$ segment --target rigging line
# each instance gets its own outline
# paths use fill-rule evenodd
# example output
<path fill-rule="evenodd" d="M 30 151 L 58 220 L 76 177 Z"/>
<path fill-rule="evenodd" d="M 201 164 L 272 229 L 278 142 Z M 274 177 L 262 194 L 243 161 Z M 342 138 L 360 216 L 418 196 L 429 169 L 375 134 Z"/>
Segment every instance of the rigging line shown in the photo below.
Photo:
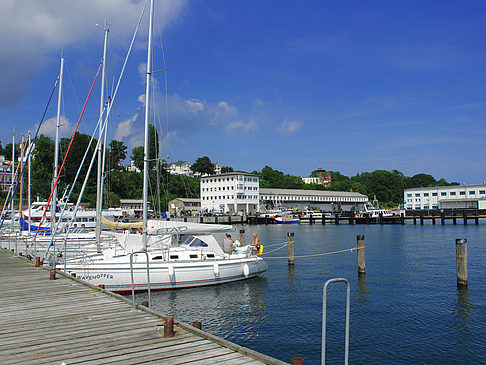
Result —
<path fill-rule="evenodd" d="M 30 147 L 29 146 L 29 151 L 27 156 L 30 156 L 33 147 L 38 135 L 38 133 L 44 121 L 48 108 L 50 104 L 58 83 L 59 81 L 59 74 L 55 82 L 48 101 L 43 114 L 41 120 L 37 129 L 33 140 Z M 11 205 L 15 193 L 18 186 L 18 180 L 15 185 L 15 189 L 13 192 L 9 205 Z M 2 228 L 5 218 L 6 215 L 4 215 L 0 224 L 0 228 Z M 20 175 L 21 178 L 25 168 L 25 165 Z M 14 164 L 13 160 L 12 163 Z M 15 146 L 12 147 L 15 148 Z M 12 183 L 13 185 L 13 180 Z"/>
<path fill-rule="evenodd" d="M 112 102 L 108 103 L 108 107 L 106 111 L 106 115 L 105 120 L 102 127 L 104 129 L 106 127 L 109 115 L 110 115 L 111 109 L 117 94 L 118 89 L 128 61 L 128 58 L 130 54 L 139 28 L 141 23 L 142 18 L 146 8 L 147 0 L 146 0 L 143 8 L 141 13 L 128 50 L 125 58 L 124 63 L 113 94 Z M 81 199 L 83 195 L 86 182 L 94 160 L 94 157 L 93 157 L 88 171 L 86 177 L 85 182 L 79 195 L 77 204 L 75 208 L 73 216 L 70 221 L 69 228 L 65 237 L 65 243 L 68 236 L 76 215 L 79 205 Z M 77 173 L 75 180 L 76 181 L 79 176 L 80 172 L 85 160 L 94 137 L 93 133 L 89 144 Z M 66 209 L 69 198 L 74 188 L 75 183 L 73 183 L 71 190 L 67 198 L 62 212 L 61 213 L 61 218 L 58 223 L 57 227 L 62 219 L 62 215 Z M 99 127 L 102 120 L 101 115 L 100 117 L 94 131 L 94 134 Z M 53 239 L 51 242 L 46 251 L 45 256 L 46 257 L 49 250 L 53 243 Z M 98 145 L 97 143 L 96 149 L 98 149 Z"/>
<path fill-rule="evenodd" d="M 92 91 L 98 76 L 99 72 L 101 68 L 101 63 L 97 71 L 86 99 L 81 113 L 79 117 L 74 131 L 65 154 L 57 176 L 50 194 L 47 204 L 45 208 L 42 216 L 40 222 L 44 219 L 55 189 L 56 189 L 62 171 L 71 147 L 73 141 L 84 113 Z M 39 223 L 34 238 L 34 242 L 41 227 L 41 223 Z M 53 224 L 55 222 L 51 222 L 51 229 Z"/>
<path fill-rule="evenodd" d="M 67 70 L 68 77 L 70 81 L 76 103 L 76 104 L 78 108 L 78 112 L 81 112 L 81 107 L 79 103 L 79 99 L 76 92 L 73 81 L 71 75 L 69 71 L 69 67 L 66 67 L 66 72 Z"/>

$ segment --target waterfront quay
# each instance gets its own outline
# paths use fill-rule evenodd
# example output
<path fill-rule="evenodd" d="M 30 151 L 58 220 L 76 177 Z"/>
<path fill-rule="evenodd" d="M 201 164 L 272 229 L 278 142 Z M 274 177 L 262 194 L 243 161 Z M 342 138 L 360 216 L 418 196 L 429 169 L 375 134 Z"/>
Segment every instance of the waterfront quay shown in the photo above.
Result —
<path fill-rule="evenodd" d="M 24 258 L 16 256 L 6 249 L 0 249 L 0 305 L 2 309 L 0 313 L 0 356 L 2 364 L 105 364 L 109 363 L 124 364 L 139 364 L 147 362 L 165 364 L 286 364 L 281 361 L 227 341 L 187 324 L 175 322 L 172 337 L 167 336 L 163 324 L 167 322 L 167 317 L 147 307 L 138 305 L 136 310 L 131 307 L 131 301 L 121 296 L 73 278 L 58 271 L 53 279 L 52 272 L 42 267 L 36 267 Z"/>

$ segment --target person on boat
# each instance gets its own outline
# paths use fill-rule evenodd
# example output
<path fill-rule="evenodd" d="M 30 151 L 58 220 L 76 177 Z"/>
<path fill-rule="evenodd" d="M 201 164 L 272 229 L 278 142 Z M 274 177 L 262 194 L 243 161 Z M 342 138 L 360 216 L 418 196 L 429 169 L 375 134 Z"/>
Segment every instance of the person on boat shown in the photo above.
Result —
<path fill-rule="evenodd" d="M 253 242 L 251 243 L 250 244 L 251 251 L 254 255 L 260 248 L 260 240 L 255 232 L 251 235 L 253 236 Z"/>
<path fill-rule="evenodd" d="M 231 254 L 233 251 L 234 247 L 234 243 L 232 239 L 230 234 L 226 234 L 226 236 L 224 240 L 223 241 L 223 251 L 226 253 Z"/>

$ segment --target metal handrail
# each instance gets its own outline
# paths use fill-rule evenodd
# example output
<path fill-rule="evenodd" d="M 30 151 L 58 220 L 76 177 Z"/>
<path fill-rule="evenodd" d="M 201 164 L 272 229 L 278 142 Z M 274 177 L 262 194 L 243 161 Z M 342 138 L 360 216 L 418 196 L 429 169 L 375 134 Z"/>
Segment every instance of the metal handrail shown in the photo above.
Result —
<path fill-rule="evenodd" d="M 136 251 L 138 252 L 134 252 L 130 253 L 130 271 L 131 275 L 132 295 L 132 310 L 136 310 L 135 293 L 134 285 L 133 264 L 133 255 L 135 254 L 142 253 L 146 255 L 147 259 L 147 275 L 148 297 L 148 306 L 150 307 L 151 303 L 150 294 L 151 296 L 150 283 L 149 262 L 149 256 L 147 252 L 145 251 Z"/>
<path fill-rule="evenodd" d="M 329 280 L 324 284 L 323 291 L 323 300 L 322 335 L 322 346 L 321 361 L 321 365 L 325 365 L 326 341 L 326 326 L 327 292 L 327 288 L 331 283 L 338 282 L 345 282 L 347 287 L 346 313 L 346 318 L 345 341 L 345 357 L 344 364 L 348 365 L 349 351 L 349 332 L 350 310 L 350 285 L 348 280 L 344 278 L 335 278 Z"/>

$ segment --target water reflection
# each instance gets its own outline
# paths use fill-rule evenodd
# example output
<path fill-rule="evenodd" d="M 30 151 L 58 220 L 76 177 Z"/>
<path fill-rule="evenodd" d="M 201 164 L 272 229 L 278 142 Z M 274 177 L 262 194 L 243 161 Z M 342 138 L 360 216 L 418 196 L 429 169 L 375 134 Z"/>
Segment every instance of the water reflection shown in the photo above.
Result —
<path fill-rule="evenodd" d="M 462 287 L 457 289 L 457 300 L 454 307 L 453 314 L 455 321 L 456 326 L 458 333 L 458 344 L 467 343 L 470 341 L 468 339 L 470 335 L 472 328 L 472 322 L 471 317 L 473 316 L 475 308 L 470 301 L 469 296 L 468 287 Z"/>
<path fill-rule="evenodd" d="M 366 308 L 368 307 L 368 297 L 369 293 L 368 284 L 366 280 L 365 275 L 358 275 L 358 281 L 356 286 L 357 294 L 357 303 L 363 307 Z"/>
<path fill-rule="evenodd" d="M 243 325 L 248 329 L 258 327 L 265 319 L 266 315 L 265 294 L 267 283 L 267 279 L 263 277 L 257 277 L 249 280 L 214 286 L 179 290 L 152 292 L 151 297 L 152 307 L 163 314 L 174 316 L 178 320 L 188 323 L 196 321 L 201 321 L 205 329 L 210 329 L 222 335 L 231 337 L 235 331 L 241 330 Z M 137 296 L 137 303 L 145 299 L 147 294 Z"/>
<path fill-rule="evenodd" d="M 293 265 L 289 265 L 288 268 L 288 282 L 289 286 L 294 287 L 295 271 L 295 266 Z"/>

